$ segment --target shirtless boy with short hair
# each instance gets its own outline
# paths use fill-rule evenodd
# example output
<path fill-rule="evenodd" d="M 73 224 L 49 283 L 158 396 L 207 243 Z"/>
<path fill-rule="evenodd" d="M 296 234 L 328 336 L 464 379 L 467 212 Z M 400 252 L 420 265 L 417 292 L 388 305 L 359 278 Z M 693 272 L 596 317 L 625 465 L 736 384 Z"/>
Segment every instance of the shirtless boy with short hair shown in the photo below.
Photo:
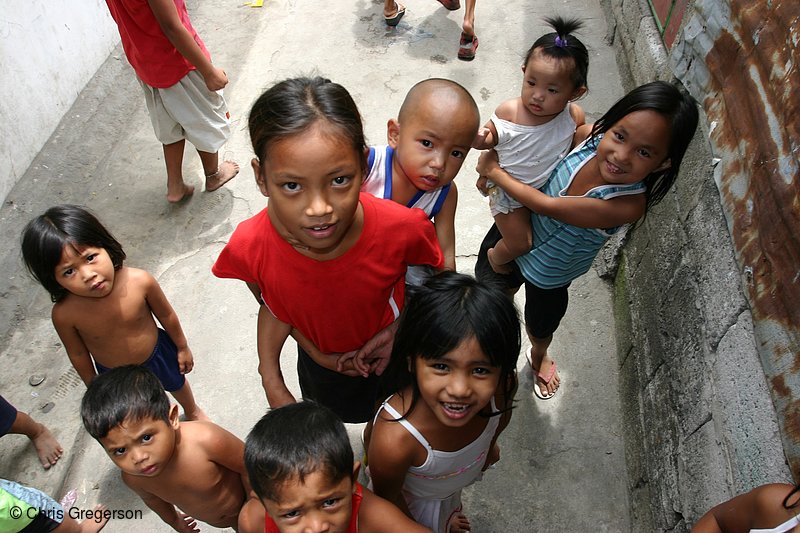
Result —
<path fill-rule="evenodd" d="M 244 444 L 239 438 L 211 422 L 203 421 L 179 422 L 177 406 L 171 405 L 163 388 L 152 372 L 140 366 L 127 365 L 112 369 L 96 378 L 88 388 L 81 405 L 81 415 L 87 431 L 98 440 L 114 463 L 122 470 L 122 481 L 141 497 L 145 504 L 178 532 L 197 532 L 196 519 L 220 528 L 236 527 L 239 513 L 250 489 L 244 464 Z"/>

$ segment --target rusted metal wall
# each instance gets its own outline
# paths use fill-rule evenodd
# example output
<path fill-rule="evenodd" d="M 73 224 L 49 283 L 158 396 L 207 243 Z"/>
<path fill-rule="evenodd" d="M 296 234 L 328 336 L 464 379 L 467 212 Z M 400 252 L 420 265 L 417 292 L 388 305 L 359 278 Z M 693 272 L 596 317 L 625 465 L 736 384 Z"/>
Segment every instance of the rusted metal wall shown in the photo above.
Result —
<path fill-rule="evenodd" d="M 800 480 L 800 180 L 800 73 L 798 52 L 800 41 L 800 2 L 793 0 L 754 1 L 750 0 L 698 0 L 693 7 L 694 13 L 684 25 L 682 40 L 671 50 L 670 57 L 675 73 L 702 104 L 709 122 L 712 148 L 719 161 L 715 174 L 753 317 L 758 350 L 776 409 L 785 451 L 795 480 Z"/>

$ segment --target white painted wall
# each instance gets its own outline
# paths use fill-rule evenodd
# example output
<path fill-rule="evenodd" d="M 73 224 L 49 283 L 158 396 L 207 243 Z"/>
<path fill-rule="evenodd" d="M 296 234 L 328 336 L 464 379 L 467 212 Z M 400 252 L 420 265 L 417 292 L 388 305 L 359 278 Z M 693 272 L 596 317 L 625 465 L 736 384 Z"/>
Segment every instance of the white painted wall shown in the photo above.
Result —
<path fill-rule="evenodd" d="M 5 198 L 55 129 L 80 92 L 119 41 L 119 35 L 104 0 L 55 1 L 41 0 L 2 0 L 0 11 L 0 198 Z"/>

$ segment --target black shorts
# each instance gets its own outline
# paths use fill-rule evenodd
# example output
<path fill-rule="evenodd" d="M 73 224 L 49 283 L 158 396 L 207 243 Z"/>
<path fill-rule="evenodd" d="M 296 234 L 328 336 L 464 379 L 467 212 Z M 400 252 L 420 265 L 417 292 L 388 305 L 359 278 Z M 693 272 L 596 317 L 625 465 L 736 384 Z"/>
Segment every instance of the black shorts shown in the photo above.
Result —
<path fill-rule="evenodd" d="M 536 338 L 543 339 L 551 336 L 557 329 L 566 311 L 568 303 L 568 285 L 552 289 L 545 289 L 538 287 L 526 279 L 515 262 L 509 263 L 513 271 L 507 275 L 498 274 L 494 271 L 488 261 L 487 252 L 503 237 L 495 224 L 491 226 L 481 244 L 475 268 L 475 275 L 477 279 L 483 282 L 495 284 L 509 292 L 516 292 L 521 285 L 525 284 L 525 302 L 524 317 L 526 329 L 529 335 Z"/>
<path fill-rule="evenodd" d="M 359 376 L 348 376 L 328 369 L 315 362 L 299 345 L 297 367 L 300 386 L 303 398 L 308 400 L 312 400 L 330 409 L 340 417 L 343 422 L 352 423 L 366 422 L 372 419 L 378 399 L 379 377 L 373 374 L 366 378 Z"/>
<path fill-rule="evenodd" d="M 0 396 L 0 436 L 7 434 L 10 430 L 16 419 L 17 415 L 17 409 L 3 398 L 4 397 Z"/>

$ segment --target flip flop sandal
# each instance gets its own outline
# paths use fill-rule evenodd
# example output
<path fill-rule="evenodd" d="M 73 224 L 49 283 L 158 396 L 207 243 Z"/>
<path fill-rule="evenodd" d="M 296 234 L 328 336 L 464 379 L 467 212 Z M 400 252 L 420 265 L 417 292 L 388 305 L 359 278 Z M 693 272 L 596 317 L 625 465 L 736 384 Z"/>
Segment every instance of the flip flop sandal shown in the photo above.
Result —
<path fill-rule="evenodd" d="M 472 61 L 475 57 L 479 42 L 477 36 L 470 36 L 462 32 L 459 45 L 458 55 L 458 59 L 464 61 Z"/>
<path fill-rule="evenodd" d="M 551 399 L 555 396 L 559 389 L 548 395 L 546 395 L 541 391 L 538 380 L 541 380 L 545 385 L 549 384 L 556 372 L 557 366 L 554 360 L 549 372 L 546 375 L 533 368 L 531 363 L 530 354 L 526 352 L 526 359 L 532 371 L 534 380 L 533 387 L 534 395 L 541 400 L 547 400 Z"/>
<path fill-rule="evenodd" d="M 460 9 L 460 0 L 436 0 L 441 4 L 447 9 L 453 11 Z"/>
<path fill-rule="evenodd" d="M 397 10 L 394 15 L 388 17 L 384 15 L 385 22 L 387 26 L 393 27 L 397 26 L 404 15 L 406 11 L 406 9 L 404 5 L 397 3 Z"/>

